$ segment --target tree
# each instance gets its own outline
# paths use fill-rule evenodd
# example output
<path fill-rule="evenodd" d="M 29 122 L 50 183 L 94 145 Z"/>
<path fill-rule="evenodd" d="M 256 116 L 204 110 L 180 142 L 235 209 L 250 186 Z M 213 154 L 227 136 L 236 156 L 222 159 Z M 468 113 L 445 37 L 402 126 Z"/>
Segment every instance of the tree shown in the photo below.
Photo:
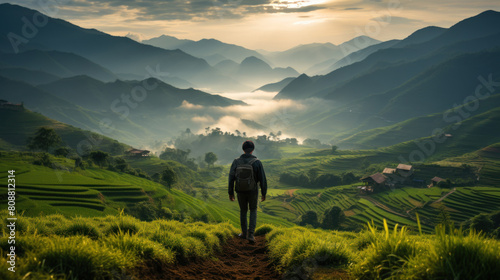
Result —
<path fill-rule="evenodd" d="M 481 213 L 472 218 L 471 221 L 470 227 L 475 230 L 479 232 L 480 231 L 484 233 L 489 233 L 493 231 L 494 229 L 494 224 L 493 222 L 487 214 Z"/>
<path fill-rule="evenodd" d="M 166 167 L 163 171 L 161 177 L 162 181 L 164 181 L 167 185 L 167 186 L 170 190 L 174 184 L 175 184 L 177 180 L 177 176 L 173 169 L 171 167 L 167 166 Z"/>
<path fill-rule="evenodd" d="M 308 174 L 307 174 L 311 182 L 312 182 L 316 179 L 318 175 L 321 170 L 318 168 L 311 168 L 308 172 Z"/>
<path fill-rule="evenodd" d="M 126 162 L 125 159 L 121 158 L 116 158 L 115 161 L 115 167 L 122 172 L 123 172 L 130 167 L 129 166 Z"/>
<path fill-rule="evenodd" d="M 339 229 L 341 225 L 341 224 L 345 219 L 345 215 L 341 208 L 337 206 L 333 206 L 332 208 L 326 210 L 325 209 L 324 218 L 322 222 L 322 228 L 327 229 Z"/>
<path fill-rule="evenodd" d="M 205 154 L 205 159 L 204 159 L 206 163 L 210 166 L 211 165 L 212 167 L 217 160 L 218 159 L 215 153 L 211 152 L 209 152 Z"/>
<path fill-rule="evenodd" d="M 70 155 L 71 149 L 67 147 L 60 147 L 58 148 L 54 151 L 54 155 L 57 156 L 67 157 L 68 155 L 69 153 Z"/>
<path fill-rule="evenodd" d="M 28 139 L 28 148 L 31 150 L 36 150 L 38 149 L 43 151 L 48 152 L 51 147 L 59 145 L 62 141 L 60 136 L 56 133 L 54 129 L 46 127 L 42 127 L 36 132 L 35 137 Z"/>
<path fill-rule="evenodd" d="M 356 182 L 358 182 L 358 178 L 351 172 L 347 172 L 349 173 L 343 173 L 342 176 L 342 183 L 343 185 L 347 185 Z"/>
<path fill-rule="evenodd" d="M 300 225 L 304 226 L 309 224 L 315 227 L 318 225 L 318 217 L 316 212 L 311 210 L 310 210 L 301 216 L 301 220 Z"/>
<path fill-rule="evenodd" d="M 331 148 L 331 153 L 334 154 L 337 152 L 338 148 L 336 145 L 333 145 Z"/>
<path fill-rule="evenodd" d="M 101 151 L 92 151 L 89 156 L 93 162 L 99 166 L 101 169 L 109 157 L 109 153 L 108 153 Z"/>

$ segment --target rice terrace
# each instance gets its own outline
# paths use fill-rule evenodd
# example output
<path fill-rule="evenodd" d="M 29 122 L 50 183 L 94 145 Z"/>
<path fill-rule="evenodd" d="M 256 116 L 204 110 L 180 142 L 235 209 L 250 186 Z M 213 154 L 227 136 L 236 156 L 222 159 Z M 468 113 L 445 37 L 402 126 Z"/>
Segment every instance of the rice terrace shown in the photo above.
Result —
<path fill-rule="evenodd" d="M 468 3 L 461 1 L 273 1 L 65 1 L 0 1 L 0 215 L 3 222 L 0 239 L 0 280 L 41 279 L 268 279 L 361 280 L 382 279 L 441 280 L 500 279 L 500 2 L 487 0 Z"/>

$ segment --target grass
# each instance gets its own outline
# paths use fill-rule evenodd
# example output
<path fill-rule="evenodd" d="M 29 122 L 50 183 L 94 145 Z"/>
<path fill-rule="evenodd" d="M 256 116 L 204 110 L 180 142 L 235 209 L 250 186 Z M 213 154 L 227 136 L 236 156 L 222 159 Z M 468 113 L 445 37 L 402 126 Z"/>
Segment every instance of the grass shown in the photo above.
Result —
<path fill-rule="evenodd" d="M 193 223 L 184 223 L 176 221 L 159 220 L 151 222 L 144 222 L 125 215 L 117 216 L 68 218 L 61 215 L 51 215 L 43 217 L 19 217 L 18 237 L 16 241 L 17 266 L 18 272 L 4 275 L 0 271 L 0 276 L 7 276 L 1 279 L 20 279 L 28 273 L 37 279 L 48 279 L 52 277 L 59 279 L 113 279 L 119 277 L 138 277 L 137 273 L 143 266 L 160 268 L 182 262 L 188 263 L 194 260 L 211 258 L 221 250 L 223 244 L 230 238 L 236 235 L 237 229 L 228 223 L 217 224 Z M 6 263 L 6 256 L 10 249 L 6 231 L 4 228 L 0 242 L 1 263 Z M 0 212 L 4 219 L 7 215 L 6 210 Z"/>

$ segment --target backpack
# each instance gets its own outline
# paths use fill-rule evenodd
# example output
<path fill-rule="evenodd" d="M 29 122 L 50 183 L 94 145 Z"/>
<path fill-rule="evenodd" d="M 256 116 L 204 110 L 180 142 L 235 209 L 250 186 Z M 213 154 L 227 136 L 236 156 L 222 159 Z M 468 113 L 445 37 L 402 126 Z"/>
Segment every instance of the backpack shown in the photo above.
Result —
<path fill-rule="evenodd" d="M 246 192 L 253 191 L 257 189 L 257 182 L 255 181 L 254 172 L 252 164 L 259 159 L 254 158 L 247 162 L 245 159 L 239 158 L 237 161 L 237 165 L 235 173 L 236 182 L 235 187 L 236 192 Z"/>

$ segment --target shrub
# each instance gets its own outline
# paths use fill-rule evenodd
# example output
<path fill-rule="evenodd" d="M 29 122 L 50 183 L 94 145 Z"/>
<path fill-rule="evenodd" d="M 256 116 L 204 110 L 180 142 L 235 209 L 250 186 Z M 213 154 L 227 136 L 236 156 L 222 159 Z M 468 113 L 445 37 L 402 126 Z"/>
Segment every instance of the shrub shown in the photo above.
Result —
<path fill-rule="evenodd" d="M 160 264 L 170 264 L 174 263 L 175 259 L 174 253 L 170 250 L 165 248 L 162 244 L 152 241 L 144 237 L 133 236 L 126 234 L 115 234 L 103 240 L 106 245 L 119 250 L 128 258 L 136 262 L 150 261 L 154 261 Z"/>
<path fill-rule="evenodd" d="M 268 224 L 263 224 L 265 225 L 262 225 L 255 230 L 255 236 L 258 236 L 265 235 L 272 231 L 274 228 L 273 226 Z"/>
<path fill-rule="evenodd" d="M 106 234 L 120 234 L 118 233 L 136 234 L 139 230 L 139 229 L 138 225 L 139 221 L 131 217 L 127 216 L 122 216 L 124 217 L 120 217 L 119 221 L 111 223 L 106 230 Z"/>
<path fill-rule="evenodd" d="M 58 231 L 58 234 L 61 235 L 67 236 L 80 235 L 86 236 L 94 240 L 99 238 L 100 234 L 96 227 L 92 224 L 85 220 L 81 219 L 74 219 L 70 225 Z"/>
<path fill-rule="evenodd" d="M 276 229 L 271 231 L 267 236 L 269 243 L 269 250 L 271 259 L 278 269 L 284 271 L 286 277 L 293 277 L 293 273 L 305 269 L 306 272 L 320 265 L 339 266 L 348 264 L 352 259 L 352 254 L 346 246 L 346 240 L 333 232 L 326 232 L 319 230 L 306 230 L 303 228 L 291 228 L 287 229 Z M 286 238 L 281 237 L 286 236 Z"/>
<path fill-rule="evenodd" d="M 112 278 L 113 274 L 123 270 L 129 266 L 127 258 L 119 251 L 112 250 L 88 238 L 79 236 L 59 238 L 55 236 L 48 239 L 42 250 L 35 254 L 35 258 L 31 259 L 30 270 L 39 270 L 52 273 L 62 273 L 66 275 L 66 278 L 89 279 L 107 279 Z"/>

